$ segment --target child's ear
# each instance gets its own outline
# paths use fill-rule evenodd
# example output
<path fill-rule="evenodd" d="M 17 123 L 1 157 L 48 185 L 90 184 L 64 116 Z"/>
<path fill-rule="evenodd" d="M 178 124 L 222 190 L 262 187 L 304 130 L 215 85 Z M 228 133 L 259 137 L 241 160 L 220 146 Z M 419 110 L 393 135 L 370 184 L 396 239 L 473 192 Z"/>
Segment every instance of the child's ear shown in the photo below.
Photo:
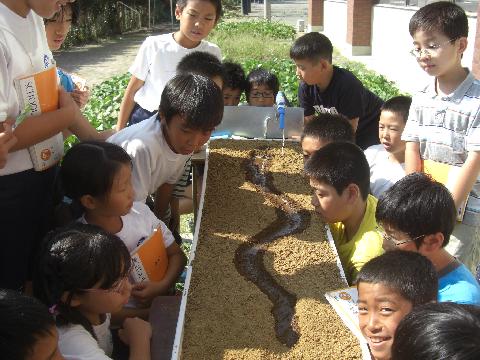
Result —
<path fill-rule="evenodd" d="M 467 47 L 468 43 L 468 41 L 466 37 L 462 37 L 457 40 L 459 45 L 458 50 L 460 54 L 463 54 Z"/>
<path fill-rule="evenodd" d="M 177 20 L 180 20 L 180 17 L 182 13 L 183 9 L 184 8 L 182 8 L 177 5 L 176 4 L 175 12 L 175 16 Z"/>
<path fill-rule="evenodd" d="M 444 241 L 444 237 L 442 233 L 441 232 L 437 232 L 437 233 L 425 236 L 422 242 L 422 246 L 423 245 L 425 250 L 430 251 L 436 251 L 442 248 Z"/>
<path fill-rule="evenodd" d="M 353 183 L 349 184 L 345 190 L 346 192 L 347 190 L 348 201 L 351 203 L 355 202 L 361 195 L 358 185 L 357 185 Z"/>
<path fill-rule="evenodd" d="M 80 202 L 82 205 L 84 207 L 89 210 L 92 210 L 96 208 L 97 204 L 97 202 L 93 196 L 89 195 L 85 195 L 80 198 Z"/>

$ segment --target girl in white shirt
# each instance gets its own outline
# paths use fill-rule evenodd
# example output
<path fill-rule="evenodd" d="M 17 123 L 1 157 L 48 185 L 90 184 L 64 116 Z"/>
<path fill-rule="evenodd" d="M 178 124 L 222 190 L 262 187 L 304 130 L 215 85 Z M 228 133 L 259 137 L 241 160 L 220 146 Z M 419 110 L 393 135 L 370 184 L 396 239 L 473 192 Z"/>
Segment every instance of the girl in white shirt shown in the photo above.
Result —
<path fill-rule="evenodd" d="M 174 285 L 176 280 L 183 270 L 186 263 L 186 258 L 183 252 L 176 243 L 172 234 L 163 222 L 159 220 L 143 202 L 134 202 L 134 192 L 131 180 L 132 166 L 130 157 L 122 147 L 111 143 L 91 141 L 78 144 L 68 151 L 64 158 L 60 172 L 64 189 L 67 196 L 81 206 L 84 212 L 79 221 L 99 226 L 104 230 L 119 237 L 126 245 L 130 253 L 134 250 L 152 235 L 156 229 L 160 229 L 166 250 L 167 262 L 165 273 L 160 281 L 144 281 L 133 285 L 132 295 L 135 302 L 143 307 L 148 308 L 154 297 L 168 293 Z M 148 309 L 137 309 L 139 311 L 125 310 L 124 316 L 147 316 Z"/>
<path fill-rule="evenodd" d="M 97 226 L 75 223 L 70 226 L 49 234 L 45 240 L 45 249 L 40 253 L 38 268 L 34 276 L 34 295 L 49 307 L 50 311 L 55 317 L 59 335 L 59 350 L 66 359 L 87 360 L 102 360 L 109 359 L 113 349 L 112 339 L 109 327 L 110 323 L 110 313 L 120 310 L 129 299 L 131 288 L 128 278 L 131 266 L 131 257 L 125 245 L 118 237 L 105 232 Z M 137 318 L 126 319 L 119 333 L 120 339 L 130 346 L 130 360 L 150 360 L 150 349 L 151 327 L 147 322 Z"/>

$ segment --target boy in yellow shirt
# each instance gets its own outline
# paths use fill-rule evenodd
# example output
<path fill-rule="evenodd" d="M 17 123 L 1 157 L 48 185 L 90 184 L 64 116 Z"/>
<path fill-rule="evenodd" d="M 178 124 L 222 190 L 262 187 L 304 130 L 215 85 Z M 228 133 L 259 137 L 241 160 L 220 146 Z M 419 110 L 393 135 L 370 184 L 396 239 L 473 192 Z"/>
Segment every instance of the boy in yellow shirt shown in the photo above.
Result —
<path fill-rule="evenodd" d="M 375 218 L 377 199 L 369 194 L 370 178 L 370 172 L 368 163 L 363 152 L 357 145 L 346 142 L 333 142 L 316 151 L 305 164 L 305 173 L 310 179 L 310 184 L 314 191 L 312 200 L 315 210 L 330 227 L 334 241 L 348 281 L 350 285 L 355 279 L 359 271 L 367 261 L 383 253 L 381 236 L 377 229 L 377 224 Z"/>

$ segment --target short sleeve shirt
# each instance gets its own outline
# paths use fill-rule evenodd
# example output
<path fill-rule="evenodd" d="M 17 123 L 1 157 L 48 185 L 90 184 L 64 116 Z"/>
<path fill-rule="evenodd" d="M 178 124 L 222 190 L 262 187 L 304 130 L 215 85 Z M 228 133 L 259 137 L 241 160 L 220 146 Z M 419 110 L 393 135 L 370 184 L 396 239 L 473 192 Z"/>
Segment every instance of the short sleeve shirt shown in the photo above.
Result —
<path fill-rule="evenodd" d="M 44 28 L 43 19 L 32 11 L 24 18 L 13 12 L 1 2 L 0 5 L 0 122 L 8 118 L 14 118 L 19 115 L 21 111 L 17 95 L 14 86 L 14 79 L 41 71 L 51 66 L 53 58 L 48 46 Z M 33 165 L 27 149 L 23 149 L 8 154 L 6 166 L 0 170 L 0 176 L 12 174 L 31 169 Z"/>
<path fill-rule="evenodd" d="M 480 151 L 480 83 L 470 72 L 466 78 L 450 96 L 441 96 L 436 93 L 435 81 L 413 97 L 408 119 L 406 126 L 402 135 L 402 140 L 409 142 L 415 142 L 419 143 L 421 159 L 431 160 L 461 167 L 465 162 L 470 151 Z M 480 226 L 480 181 L 477 179 L 469 195 L 463 223 L 472 226 Z"/>
<path fill-rule="evenodd" d="M 153 112 L 158 109 L 162 92 L 166 84 L 176 73 L 176 68 L 181 59 L 186 55 L 192 52 L 201 51 L 211 53 L 221 60 L 221 52 L 218 46 L 203 39 L 197 47 L 190 49 L 185 48 L 179 45 L 173 38 L 173 33 L 147 37 L 141 46 L 134 62 L 129 69 L 129 72 L 137 78 L 145 82 L 142 88 L 137 91 L 134 97 L 135 102 L 139 104 L 144 109 Z"/>
<path fill-rule="evenodd" d="M 168 145 L 163 134 L 162 125 L 156 114 L 146 120 L 123 129 L 106 140 L 121 146 L 131 156 L 133 165 L 132 172 L 132 181 L 135 193 L 135 200 L 144 202 L 149 194 L 153 194 L 162 185 L 166 183 L 171 184 L 176 184 L 183 174 L 186 161 L 190 158 L 191 154 L 185 155 L 175 153 Z"/>
<path fill-rule="evenodd" d="M 366 210 L 359 228 L 351 240 L 347 240 L 344 224 L 340 222 L 329 225 L 347 280 L 351 284 L 355 279 L 358 273 L 366 262 L 371 259 L 382 254 L 384 252 L 382 247 L 383 241 L 381 234 L 377 230 L 377 225 L 375 215 L 377 199 L 371 195 L 368 194 Z"/>
<path fill-rule="evenodd" d="M 341 114 L 345 116 L 349 119 L 359 118 L 358 128 L 356 134 L 356 142 L 363 150 L 370 146 L 379 143 L 378 134 L 378 125 L 380 113 L 380 108 L 384 102 L 381 99 L 366 88 L 363 85 L 352 73 L 347 70 L 333 66 L 333 76 L 329 85 L 322 93 L 316 85 L 308 85 L 302 81 L 298 91 L 298 95 L 300 106 L 304 108 L 304 115 L 306 116 L 323 113 Z"/>
<path fill-rule="evenodd" d="M 157 218 L 153 212 L 148 207 L 145 203 L 139 202 L 134 202 L 133 206 L 129 213 L 123 216 L 121 216 L 123 224 L 121 231 L 115 234 L 117 236 L 124 242 L 130 252 L 134 250 L 139 246 L 153 234 L 154 230 L 160 227 L 165 247 L 166 249 L 174 242 L 174 238 L 171 232 L 163 222 Z M 83 215 L 79 220 L 79 221 L 86 224 L 87 222 Z"/>

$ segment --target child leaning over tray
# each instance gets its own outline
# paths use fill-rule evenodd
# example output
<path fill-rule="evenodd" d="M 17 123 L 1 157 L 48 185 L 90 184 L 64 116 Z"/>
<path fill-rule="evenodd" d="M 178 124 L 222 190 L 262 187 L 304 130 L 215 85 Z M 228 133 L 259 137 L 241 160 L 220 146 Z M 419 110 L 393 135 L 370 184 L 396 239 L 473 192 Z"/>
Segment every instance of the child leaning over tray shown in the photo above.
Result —
<path fill-rule="evenodd" d="M 134 202 L 134 191 L 132 185 L 132 160 L 125 150 L 116 144 L 92 141 L 80 143 L 71 148 L 64 157 L 61 169 L 61 179 L 67 196 L 78 203 L 85 210 L 79 222 L 97 225 L 109 233 L 117 235 L 126 245 L 131 254 L 139 246 L 150 239 L 155 230 L 160 231 L 160 235 L 163 240 L 163 244 L 158 251 L 158 259 L 167 264 L 159 266 L 158 271 L 165 273 L 153 274 L 157 278 L 162 277 L 159 281 L 143 281 L 133 284 L 132 293 L 133 301 L 139 308 L 126 308 L 119 314 L 113 315 L 116 321 L 126 317 L 139 316 L 144 318 L 148 317 L 148 309 L 154 297 L 169 293 L 186 264 L 186 258 L 183 252 L 175 242 L 172 234 L 163 222 L 159 220 L 143 202 Z"/>

